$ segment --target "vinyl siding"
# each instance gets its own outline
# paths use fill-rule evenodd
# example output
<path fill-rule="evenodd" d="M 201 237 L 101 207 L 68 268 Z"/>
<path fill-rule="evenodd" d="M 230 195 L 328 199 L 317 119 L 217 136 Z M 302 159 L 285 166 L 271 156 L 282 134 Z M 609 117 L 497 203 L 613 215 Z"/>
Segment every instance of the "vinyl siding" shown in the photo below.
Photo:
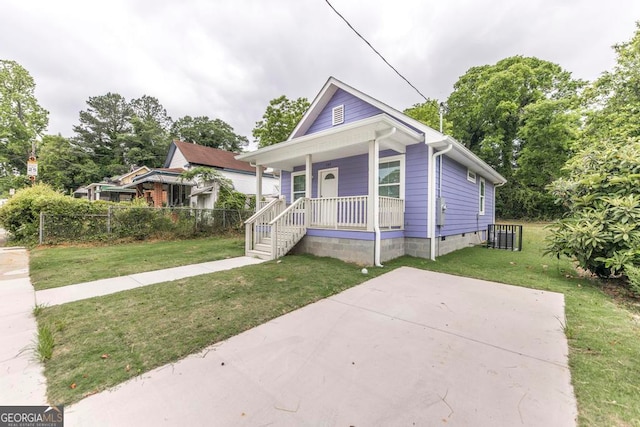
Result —
<path fill-rule="evenodd" d="M 325 130 L 333 127 L 332 122 L 332 109 L 337 106 L 344 105 L 344 121 L 341 125 L 346 124 L 377 115 L 382 114 L 381 110 L 350 94 L 339 88 L 331 99 L 323 109 L 314 122 L 305 133 L 310 134 Z"/>
<path fill-rule="evenodd" d="M 176 148 L 170 161 L 165 167 L 170 168 L 185 168 L 189 163 L 184 156 L 180 150 Z"/>
<path fill-rule="evenodd" d="M 426 238 L 427 236 L 428 172 L 428 147 L 424 144 L 415 144 L 407 147 L 407 151 L 405 160 L 405 237 Z"/>
<path fill-rule="evenodd" d="M 479 215 L 479 174 L 475 184 L 467 180 L 467 168 L 449 158 L 445 155 L 443 159 L 442 184 L 442 195 L 445 199 L 447 208 L 445 216 L 445 226 L 437 226 L 436 232 L 438 236 L 446 236 L 477 231 L 486 230 L 488 224 L 493 223 L 494 203 L 494 187 L 487 179 L 485 189 L 485 215 Z"/>
<path fill-rule="evenodd" d="M 318 197 L 318 182 L 319 170 L 334 168 L 338 168 L 338 197 L 364 195 L 368 195 L 368 155 L 359 155 L 350 157 L 312 164 L 312 198 Z M 287 204 L 291 203 L 291 173 L 283 170 L 282 175 L 282 193 L 286 198 Z M 385 150 L 380 153 L 380 158 L 389 157 L 398 154 L 391 150 Z M 294 172 L 304 171 L 304 164 L 294 168 Z"/>

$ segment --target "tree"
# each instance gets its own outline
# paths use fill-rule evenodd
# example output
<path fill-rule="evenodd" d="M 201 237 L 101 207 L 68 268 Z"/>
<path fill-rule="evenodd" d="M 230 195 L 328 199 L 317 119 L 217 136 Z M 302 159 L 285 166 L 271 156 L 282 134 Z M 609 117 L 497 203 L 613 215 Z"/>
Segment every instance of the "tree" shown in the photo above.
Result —
<path fill-rule="evenodd" d="M 612 272 L 628 274 L 632 288 L 640 292 L 640 181 L 640 93 L 638 89 L 640 82 L 640 22 L 635 33 L 629 42 L 614 46 L 617 56 L 617 62 L 612 72 L 604 72 L 585 92 L 584 100 L 589 109 L 584 131 L 575 146 L 583 148 L 565 164 L 566 177 L 559 179 L 552 184 L 551 188 L 558 201 L 566 206 L 568 212 L 565 218 L 553 224 L 548 242 L 548 252 L 558 255 L 566 255 L 576 259 L 580 266 L 602 277 L 608 277 Z"/>
<path fill-rule="evenodd" d="M 188 115 L 177 120 L 173 125 L 171 132 L 172 136 L 186 142 L 190 142 L 205 146 L 221 149 L 234 152 L 239 152 L 249 143 L 246 137 L 236 134 L 232 126 L 220 119 L 211 119 L 206 116 L 192 117 Z"/>
<path fill-rule="evenodd" d="M 173 123 L 171 117 L 169 117 L 165 109 L 156 98 L 144 94 L 141 98 L 132 100 L 130 104 L 133 112 L 131 120 L 132 130 L 133 134 L 127 144 L 125 156 L 125 160 L 126 164 L 139 166 L 144 165 L 151 167 L 161 167 L 164 161 L 169 146 L 171 142 L 170 130 Z"/>
<path fill-rule="evenodd" d="M 103 177 L 118 175 L 124 173 L 134 167 L 144 165 L 151 167 L 161 167 L 171 140 L 170 131 L 173 122 L 158 99 L 147 95 L 129 102 L 122 96 L 116 93 L 107 93 L 106 95 L 91 97 L 87 102 L 89 109 L 80 112 L 80 124 L 73 127 L 76 134 L 73 143 L 91 156 Z"/>
<path fill-rule="evenodd" d="M 440 130 L 440 112 L 441 108 L 445 108 L 443 116 L 443 133 L 450 135 L 452 134 L 452 123 L 446 118 L 446 107 L 434 99 L 430 99 L 420 104 L 415 104 L 411 107 L 403 111 L 403 113 L 416 120 L 434 129 Z"/>
<path fill-rule="evenodd" d="M 299 98 L 292 101 L 284 95 L 271 100 L 264 113 L 261 120 L 257 122 L 252 132 L 255 142 L 258 142 L 258 147 L 264 147 L 284 141 L 288 138 L 310 105 L 306 98 Z"/>
<path fill-rule="evenodd" d="M 10 178 L 16 174 L 25 175 L 27 161 L 31 152 L 32 146 L 48 126 L 48 112 L 39 105 L 34 95 L 35 83 L 28 71 L 16 62 L 8 60 L 0 60 L 0 177 Z"/>
<path fill-rule="evenodd" d="M 606 71 L 591 85 L 585 91 L 585 103 L 588 108 L 587 121 L 582 139 L 581 146 L 613 137 L 618 138 L 622 137 L 633 138 L 640 136 L 640 92 L 638 88 L 640 84 L 640 21 L 636 25 L 636 31 L 631 40 L 614 46 L 617 58 L 616 65 L 612 71 Z"/>
<path fill-rule="evenodd" d="M 128 170 L 126 159 L 127 143 L 133 137 L 133 127 L 131 123 L 134 113 L 131 106 L 124 97 L 116 93 L 107 93 L 106 95 L 90 97 L 87 103 L 89 107 L 86 111 L 80 111 L 79 116 L 80 124 L 72 128 L 77 135 L 74 142 L 94 159 L 105 176 L 111 176 L 123 173 Z"/>
<path fill-rule="evenodd" d="M 559 165 L 563 164 L 570 153 L 569 149 L 575 140 L 579 123 L 577 114 L 579 103 L 578 93 L 584 82 L 572 79 L 571 74 L 556 64 L 531 57 L 514 56 L 500 61 L 494 65 L 486 65 L 472 68 L 455 83 L 454 90 L 447 102 L 449 109 L 448 117 L 453 124 L 453 136 L 461 141 L 475 153 L 508 179 L 508 184 L 497 193 L 496 206 L 498 216 L 523 217 L 538 217 L 558 214 L 543 188 L 559 176 Z"/>
<path fill-rule="evenodd" d="M 88 183 L 93 182 L 102 178 L 99 168 L 88 154 L 72 144 L 70 140 L 61 136 L 45 135 L 42 139 L 40 146 L 38 158 L 39 162 L 38 180 L 48 184 L 54 189 L 68 192 Z"/>

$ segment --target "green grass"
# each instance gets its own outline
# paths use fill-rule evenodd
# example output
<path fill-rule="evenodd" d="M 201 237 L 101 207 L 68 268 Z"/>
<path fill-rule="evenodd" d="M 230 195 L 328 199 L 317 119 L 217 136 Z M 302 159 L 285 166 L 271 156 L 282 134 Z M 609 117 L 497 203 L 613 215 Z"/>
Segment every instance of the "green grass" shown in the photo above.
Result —
<path fill-rule="evenodd" d="M 54 342 L 54 338 L 53 333 L 49 325 L 41 322 L 38 326 L 37 340 L 34 344 L 35 348 L 35 354 L 38 360 L 43 363 L 50 359 L 53 353 Z"/>
<path fill-rule="evenodd" d="M 58 246 L 34 248 L 30 253 L 30 278 L 36 290 L 52 288 L 101 279 L 191 264 L 211 261 L 244 255 L 244 238 L 236 237 L 214 237 L 212 238 L 177 241 L 165 241 L 121 244 L 108 246 Z"/>
<path fill-rule="evenodd" d="M 472 247 L 439 258 L 437 262 L 417 258 L 403 257 L 387 263 L 383 269 L 370 268 L 368 276 L 361 275 L 359 267 L 331 259 L 306 256 L 287 256 L 279 263 L 275 262 L 150 286 L 112 295 L 38 310 L 38 322 L 53 327 L 55 342 L 51 359 L 45 362 L 49 401 L 53 403 L 70 403 L 156 367 L 176 360 L 287 312 L 350 287 L 401 266 L 407 266 L 563 293 L 566 306 L 566 331 L 570 348 L 569 362 L 579 410 L 579 425 L 584 426 L 640 426 L 640 311 L 635 304 L 619 304 L 601 290 L 599 282 L 577 276 L 570 262 L 542 256 L 544 231 L 541 225 L 526 225 L 523 252 L 513 252 Z"/>
<path fill-rule="evenodd" d="M 179 359 L 211 344 L 228 338 L 283 314 L 353 286 L 365 278 L 358 267 L 336 260 L 303 256 L 285 257 L 280 263 L 273 262 L 140 288 L 129 291 L 43 309 L 38 316 L 39 324 L 53 325 L 56 340 L 53 355 L 45 364 L 49 403 L 68 404 L 154 368 Z"/>

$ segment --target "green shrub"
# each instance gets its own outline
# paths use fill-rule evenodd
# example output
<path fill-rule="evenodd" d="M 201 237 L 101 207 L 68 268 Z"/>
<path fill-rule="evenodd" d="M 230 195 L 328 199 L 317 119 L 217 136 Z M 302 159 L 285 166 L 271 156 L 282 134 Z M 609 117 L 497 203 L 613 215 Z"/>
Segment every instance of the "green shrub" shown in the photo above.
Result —
<path fill-rule="evenodd" d="M 87 221 L 87 215 L 100 213 L 106 211 L 105 203 L 96 202 L 92 203 L 85 199 L 77 199 L 61 194 L 45 184 L 37 184 L 31 187 L 21 189 L 0 208 L 0 223 L 12 236 L 16 241 L 28 244 L 37 243 L 39 234 L 40 212 L 44 211 L 51 218 L 55 218 L 55 227 L 46 230 L 52 238 L 59 239 L 65 236 L 77 237 L 83 234 L 83 230 L 90 225 Z"/>
<path fill-rule="evenodd" d="M 630 287 L 633 292 L 640 295 L 640 267 L 629 264 L 625 266 L 625 272 L 628 278 Z"/>
<path fill-rule="evenodd" d="M 547 252 L 558 256 L 565 255 L 575 259 L 581 267 L 590 271 L 601 277 L 607 277 L 612 273 L 622 273 L 628 264 L 638 264 L 640 260 L 640 160 L 640 139 L 611 140 L 592 145 L 580 152 L 566 164 L 565 169 L 568 173 L 568 178 L 557 180 L 552 184 L 551 189 L 558 202 L 563 204 L 568 210 L 566 217 L 550 225 L 551 233 L 547 240 Z"/>

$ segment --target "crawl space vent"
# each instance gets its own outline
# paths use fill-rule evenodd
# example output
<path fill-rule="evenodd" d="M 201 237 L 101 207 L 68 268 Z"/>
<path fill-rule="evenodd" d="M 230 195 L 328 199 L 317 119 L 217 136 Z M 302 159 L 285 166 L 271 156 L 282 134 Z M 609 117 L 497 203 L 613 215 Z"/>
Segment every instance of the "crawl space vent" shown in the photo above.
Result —
<path fill-rule="evenodd" d="M 344 121 L 344 105 L 339 105 L 341 106 L 334 107 L 332 111 L 332 125 L 338 125 L 343 123 Z"/>

